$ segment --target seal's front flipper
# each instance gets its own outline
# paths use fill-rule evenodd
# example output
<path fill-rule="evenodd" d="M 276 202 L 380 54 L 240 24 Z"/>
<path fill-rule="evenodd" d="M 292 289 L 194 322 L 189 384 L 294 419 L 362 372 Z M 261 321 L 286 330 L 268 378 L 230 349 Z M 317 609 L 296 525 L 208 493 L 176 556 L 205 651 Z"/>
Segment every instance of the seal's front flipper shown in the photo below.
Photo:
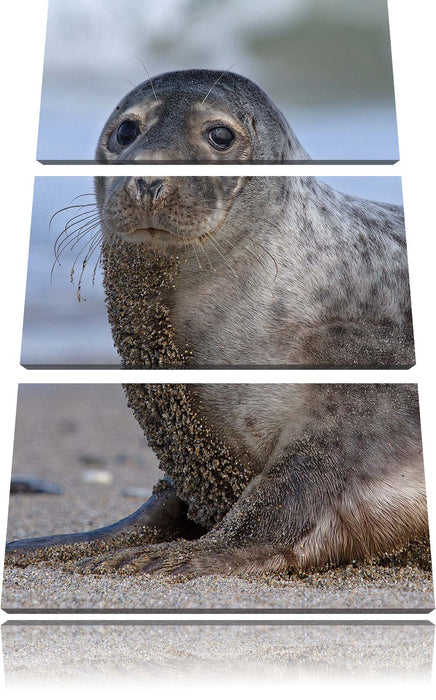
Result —
<path fill-rule="evenodd" d="M 189 577 L 218 574 L 222 575 L 241 574 L 259 574 L 265 572 L 280 572 L 295 569 L 296 560 L 291 547 L 280 547 L 276 545 L 237 545 L 221 540 L 214 540 L 207 535 L 196 541 L 178 541 L 127 549 L 82 560 L 75 568 L 83 573 L 104 574 L 117 572 L 123 574 L 150 574 L 159 573 L 178 576 Z"/>
<path fill-rule="evenodd" d="M 24 566 L 37 560 L 45 559 L 48 552 L 51 559 L 64 560 L 80 558 L 87 555 L 142 543 L 169 541 L 181 537 L 189 540 L 200 536 L 205 531 L 187 518 L 187 506 L 177 496 L 173 487 L 169 485 L 157 489 L 147 502 L 131 515 L 111 525 L 90 531 L 24 539 L 8 543 L 6 549 L 5 562 L 18 564 Z"/>
<path fill-rule="evenodd" d="M 16 475 L 11 477 L 10 488 L 10 494 L 43 494 L 58 495 L 62 494 L 62 489 L 55 483 L 37 477 Z"/>
<path fill-rule="evenodd" d="M 122 550 L 87 559 L 79 564 L 79 569 L 86 573 L 108 573 L 112 572 L 133 573 L 152 573 L 159 572 L 178 575 L 197 576 L 212 574 L 255 573 L 290 570 L 296 566 L 295 545 L 313 525 L 309 515 L 314 502 L 320 505 L 322 488 L 322 471 L 318 480 L 313 479 L 314 466 L 309 458 L 305 460 L 295 456 L 291 459 L 286 458 L 253 479 L 236 503 L 222 521 L 208 533 L 195 542 L 180 541 Z M 307 472 L 313 474 L 310 479 Z"/>
<path fill-rule="evenodd" d="M 426 535 L 428 531 L 426 508 L 418 505 L 424 501 L 419 459 L 415 468 L 410 460 L 405 466 L 394 462 L 373 469 L 366 461 L 359 462 L 358 456 L 348 457 L 332 443 L 332 438 L 327 435 L 323 438 L 302 440 L 300 448 L 285 455 L 253 480 L 223 520 L 207 534 L 193 542 L 181 541 L 125 549 L 89 559 L 79 564 L 81 571 L 96 573 L 121 572 L 126 573 L 157 573 L 193 576 L 212 574 L 259 574 L 265 572 L 297 571 L 344 563 L 355 559 L 364 560 L 407 544 L 412 536 L 417 539 Z"/>

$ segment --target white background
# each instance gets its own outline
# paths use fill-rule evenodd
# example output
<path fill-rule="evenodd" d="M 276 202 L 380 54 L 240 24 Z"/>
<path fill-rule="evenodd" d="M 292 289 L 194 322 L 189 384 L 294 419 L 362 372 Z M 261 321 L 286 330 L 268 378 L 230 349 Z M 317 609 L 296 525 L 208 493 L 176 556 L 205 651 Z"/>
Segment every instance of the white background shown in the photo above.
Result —
<path fill-rule="evenodd" d="M 435 321 L 436 239 L 435 58 L 435 1 L 428 0 L 390 0 L 389 5 L 401 162 L 394 166 L 323 166 L 316 169 L 305 166 L 263 166 L 255 168 L 258 175 L 278 174 L 369 175 L 402 175 L 403 182 L 417 361 L 416 367 L 408 371 L 294 371 L 146 372 L 146 381 L 266 381 L 289 382 L 298 381 L 419 382 L 425 463 L 432 539 L 436 542 L 435 399 Z M 4 542 L 14 430 L 17 388 L 18 382 L 122 382 L 122 371 L 25 371 L 19 364 L 29 234 L 34 175 L 93 175 L 99 166 L 51 166 L 43 166 L 35 162 L 40 94 L 43 62 L 46 9 L 46 0 L 20 0 L 2 4 L 1 17 L 1 141 L 1 275 L 1 436 L 0 503 L 2 537 Z M 215 174 L 217 169 L 209 166 L 167 166 L 159 171 L 172 174 Z M 394 692 L 399 698 L 411 695 L 411 685 L 403 683 L 401 687 L 384 687 L 383 694 Z M 359 697 L 377 691 L 362 685 L 349 690 Z M 186 685 L 173 693 L 200 696 L 200 686 L 192 692 Z M 144 373 L 137 371 L 128 373 L 129 381 L 144 381 Z M 222 696 L 223 686 L 206 689 L 209 696 Z M 328 684 L 320 692 L 330 697 L 336 690 Z M 303 695 L 312 695 L 314 685 L 308 681 Z M 421 697 L 431 696 L 429 686 L 419 689 Z M 258 687 L 250 695 L 266 692 Z M 218 174 L 229 174 L 219 167 Z M 128 166 L 125 175 L 134 170 Z"/>

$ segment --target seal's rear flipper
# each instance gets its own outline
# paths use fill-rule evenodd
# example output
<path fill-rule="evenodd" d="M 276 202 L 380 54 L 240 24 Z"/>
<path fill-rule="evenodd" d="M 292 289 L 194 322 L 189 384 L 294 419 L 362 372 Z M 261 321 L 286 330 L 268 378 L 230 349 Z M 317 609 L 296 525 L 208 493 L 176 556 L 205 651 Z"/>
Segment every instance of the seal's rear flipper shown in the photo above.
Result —
<path fill-rule="evenodd" d="M 41 559 L 69 560 L 95 553 L 111 550 L 115 548 L 132 546 L 142 543 L 149 543 L 167 541 L 182 537 L 189 540 L 201 536 L 205 531 L 187 518 L 187 506 L 177 496 L 174 488 L 167 481 L 163 488 L 160 485 L 166 482 L 159 482 L 159 486 L 147 501 L 134 513 L 111 525 L 85 532 L 64 534 L 19 540 L 8 543 L 6 547 L 5 563 L 12 563 L 24 566 Z"/>

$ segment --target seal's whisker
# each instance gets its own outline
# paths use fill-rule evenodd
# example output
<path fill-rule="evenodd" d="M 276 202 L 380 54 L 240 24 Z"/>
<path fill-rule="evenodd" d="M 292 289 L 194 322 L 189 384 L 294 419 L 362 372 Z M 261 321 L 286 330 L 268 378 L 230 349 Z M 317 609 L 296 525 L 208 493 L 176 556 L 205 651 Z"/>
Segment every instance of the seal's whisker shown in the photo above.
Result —
<path fill-rule="evenodd" d="M 58 210 L 50 217 L 49 224 L 49 231 L 52 223 L 56 216 L 57 216 L 61 213 L 70 209 L 76 209 L 74 208 L 82 209 L 86 207 L 93 207 L 97 208 L 97 206 L 94 201 L 94 203 L 83 204 L 71 205 L 62 208 Z"/>
<path fill-rule="evenodd" d="M 99 221 L 93 222 L 95 223 L 89 222 L 86 226 L 82 227 L 83 231 L 80 235 L 75 231 L 70 234 L 65 241 L 60 242 L 55 251 L 54 260 L 51 275 L 53 271 L 56 264 L 61 265 L 60 257 L 63 253 L 69 246 L 71 242 L 70 238 L 71 238 L 74 234 L 77 238 L 76 242 L 69 248 L 72 250 L 75 244 L 85 236 L 87 236 L 95 227 L 99 225 Z"/>
<path fill-rule="evenodd" d="M 87 245 L 90 246 L 92 245 L 95 236 L 96 236 L 100 234 L 100 230 L 96 230 L 93 234 L 90 239 L 86 241 L 85 245 L 81 248 L 81 251 L 79 251 L 79 256 L 80 258 L 80 254 Z M 97 225 L 94 225 L 88 229 L 86 233 L 86 235 L 88 235 L 94 230 L 97 228 Z M 84 236 L 85 235 L 81 236 L 80 242 L 83 240 Z M 77 259 L 75 259 L 74 265 L 75 263 Z M 72 247 L 71 250 L 73 249 Z"/>
<path fill-rule="evenodd" d="M 101 262 L 102 258 L 102 251 L 100 248 L 100 252 L 94 267 L 93 269 L 92 280 L 92 281 L 93 286 L 95 282 L 96 272 Z M 101 242 L 101 240 L 99 240 L 99 245 Z"/>
<path fill-rule="evenodd" d="M 98 209 L 96 204 L 83 204 L 79 205 L 74 205 L 69 208 L 79 208 L 79 211 L 72 216 L 67 222 L 68 224 L 68 222 L 80 217 L 94 212 L 98 212 Z"/>
<path fill-rule="evenodd" d="M 95 193 L 82 193 L 82 194 L 75 196 L 71 201 L 73 202 L 80 198 L 85 197 L 93 197 L 94 200 L 95 196 Z M 96 205 L 96 202 L 93 203 Z"/>
<path fill-rule="evenodd" d="M 197 252 L 197 247 L 195 244 L 191 246 L 191 248 L 194 252 L 198 265 L 199 269 L 203 269 Z"/>
<path fill-rule="evenodd" d="M 222 72 L 219 76 L 215 81 L 208 91 L 206 95 L 201 102 L 200 105 L 204 103 L 213 89 L 217 84 L 219 81 L 225 74 L 226 73 L 230 71 L 230 69 L 237 65 L 240 61 L 237 61 Z"/>
<path fill-rule="evenodd" d="M 221 207 L 217 206 L 212 207 L 204 206 L 204 203 L 202 201 L 201 210 L 212 214 L 217 212 L 221 212 L 225 214 L 229 213 L 229 209 L 225 207 Z M 275 223 L 273 218 L 271 217 L 268 218 L 260 216 L 256 216 L 256 220 L 260 223 L 266 224 L 267 226 L 271 226 Z M 199 211 L 199 206 L 191 205 L 185 201 L 183 203 L 184 208 L 189 209 L 193 209 Z"/>
<path fill-rule="evenodd" d="M 82 264 L 82 267 L 78 282 L 78 290 L 81 285 L 83 274 L 87 264 L 91 258 L 93 254 L 100 244 L 101 242 L 101 235 L 94 235 L 92 239 L 91 238 L 91 243 L 88 249 Z M 93 277 L 95 272 L 96 268 L 94 268 Z"/>
<path fill-rule="evenodd" d="M 67 221 L 65 225 L 64 230 L 68 229 L 74 222 L 78 222 L 79 220 L 83 220 L 87 218 L 95 215 L 98 214 L 97 208 L 93 210 L 89 210 L 85 212 L 81 211 L 76 214 L 69 219 Z"/>
<path fill-rule="evenodd" d="M 206 258 L 210 268 L 213 272 L 215 269 L 213 266 L 209 256 L 207 252 L 207 248 L 204 246 L 200 246 L 199 248 L 198 246 L 199 253 L 203 253 Z M 206 232 L 203 236 L 205 240 L 209 240 L 208 235 L 209 237 L 209 232 Z"/>
<path fill-rule="evenodd" d="M 65 225 L 61 232 L 56 238 L 54 244 L 54 251 L 56 255 L 56 252 L 65 240 L 74 234 L 77 229 L 73 229 L 73 231 L 67 232 L 74 226 L 78 226 L 80 223 L 89 221 L 97 216 L 99 216 L 97 211 L 83 213 L 83 212 L 68 220 Z M 68 236 L 64 236 L 65 233 Z"/>
<path fill-rule="evenodd" d="M 75 245 L 97 227 L 99 227 L 99 221 L 88 225 L 83 231 L 70 249 L 72 251 Z M 50 278 L 52 283 L 53 276 L 53 272 L 57 263 L 60 265 L 60 257 L 69 244 L 67 241 L 62 247 L 59 247 L 58 251 L 52 266 L 51 271 Z M 91 238 L 88 242 L 88 245 L 90 245 L 95 237 L 99 232 L 97 231 Z"/>
<path fill-rule="evenodd" d="M 229 268 L 232 275 L 235 279 L 238 279 L 237 275 L 232 267 L 230 258 L 225 256 L 218 244 L 214 239 L 213 234 L 213 230 L 212 230 L 205 234 L 205 240 L 212 245 L 212 246 L 222 258 L 225 264 L 225 267 Z M 206 249 L 203 250 L 206 252 Z"/>
<path fill-rule="evenodd" d="M 232 249 L 226 252 L 228 253 L 227 258 L 220 249 L 219 241 L 212 236 L 213 230 L 205 236 L 205 238 L 216 250 L 232 273 L 235 279 L 239 279 L 237 274 L 234 272 L 234 268 L 232 264 L 233 257 L 232 256 Z M 278 266 L 273 256 L 265 249 L 247 234 L 245 229 L 241 231 L 251 242 L 265 250 L 274 263 L 276 272 L 273 283 L 276 281 L 278 273 Z M 262 265 L 267 273 L 268 269 L 265 260 L 258 255 L 256 255 L 254 251 L 247 247 L 246 252 Z"/>
<path fill-rule="evenodd" d="M 101 231 L 96 231 L 93 235 L 90 240 L 85 243 L 81 248 L 77 254 L 75 258 L 72 267 L 73 271 L 83 251 L 87 249 L 87 252 L 82 262 L 82 266 L 86 266 L 88 259 L 88 255 L 91 248 L 95 240 L 95 238 L 101 235 Z M 96 224 L 94 227 L 95 228 Z"/>
<path fill-rule="evenodd" d="M 149 79 L 150 83 L 154 96 L 154 97 L 157 102 L 157 97 L 153 83 L 153 82 L 148 70 L 145 65 L 141 58 L 137 56 L 137 59 L 141 64 L 146 72 L 147 75 Z"/>
<path fill-rule="evenodd" d="M 135 83 L 125 76 L 122 76 L 124 80 L 125 80 L 131 84 L 134 88 L 136 87 L 136 83 Z"/>
<path fill-rule="evenodd" d="M 103 235 L 101 231 L 96 231 L 93 235 L 90 241 L 90 247 L 88 251 L 87 257 L 89 258 L 100 244 L 103 237 Z"/>
<path fill-rule="evenodd" d="M 55 251 L 66 239 L 66 235 L 64 238 L 64 233 L 69 237 L 73 236 L 78 229 L 72 227 L 76 227 L 83 222 L 87 222 L 95 218 L 99 218 L 99 213 L 95 212 L 88 212 L 85 214 L 76 215 L 76 216 L 67 221 L 64 227 L 61 232 L 57 237 L 54 244 Z M 73 229 L 72 232 L 68 230 Z"/>
<path fill-rule="evenodd" d="M 265 217 L 256 215 L 256 221 L 260 223 L 265 224 L 268 226 L 274 225 L 275 221 L 272 217 Z M 226 214 L 230 211 L 225 207 L 221 207 L 215 206 L 217 207 L 203 207 L 211 213 L 220 212 Z"/>
<path fill-rule="evenodd" d="M 274 257 L 266 247 L 264 246 L 247 234 L 245 234 L 248 239 L 255 245 L 262 249 L 271 259 L 275 267 L 275 274 L 273 282 L 275 282 L 278 276 L 279 272 L 278 264 L 275 258 Z"/>
<path fill-rule="evenodd" d="M 81 291 L 83 275 L 87 265 L 93 254 L 101 242 L 103 235 L 99 230 L 92 237 L 89 243 L 82 247 L 75 259 L 70 272 L 70 280 L 74 287 L 74 282 L 75 266 L 82 253 L 86 249 L 86 245 L 88 245 L 87 251 L 82 261 L 82 265 L 76 289 L 77 298 L 79 302 L 82 301 Z M 98 264 L 98 260 L 94 269 L 93 278 L 94 278 L 96 268 Z M 101 252 L 98 259 L 99 261 L 101 254 Z"/>
<path fill-rule="evenodd" d="M 190 248 L 190 247 L 187 242 L 183 240 L 179 235 L 178 238 L 178 239 L 181 244 L 182 244 L 185 256 L 189 256 L 188 255 Z"/>
<path fill-rule="evenodd" d="M 75 248 L 79 241 L 99 224 L 100 222 L 99 217 L 95 220 L 89 221 L 87 227 L 83 229 L 83 230 L 73 243 L 70 248 L 71 251 Z"/>
<path fill-rule="evenodd" d="M 77 261 L 82 253 L 86 248 L 87 246 L 91 245 L 91 244 L 93 240 L 96 235 L 99 235 L 100 232 L 97 230 L 91 237 L 91 239 L 86 242 L 81 248 L 77 254 L 74 260 L 73 265 L 73 269 L 77 262 Z M 95 223 L 87 232 L 88 234 L 94 229 L 98 226 Z"/>
<path fill-rule="evenodd" d="M 79 228 L 75 228 L 66 235 L 62 235 L 67 232 L 65 228 L 61 235 L 56 240 L 54 250 L 55 259 L 58 263 L 60 257 L 64 250 L 70 246 L 71 241 L 75 239 L 74 243 L 71 245 L 70 250 L 74 248 L 77 243 L 90 229 L 90 227 L 100 223 L 100 216 L 94 216 L 83 221 L 83 223 Z"/>
<path fill-rule="evenodd" d="M 278 276 L 279 270 L 277 262 L 272 254 L 254 239 L 250 237 L 245 228 L 244 229 L 240 229 L 241 233 L 247 238 L 255 245 L 265 251 L 271 259 L 274 265 L 275 274 L 270 289 L 271 293 L 273 293 L 273 286 L 276 281 Z M 265 258 L 261 256 L 254 251 L 250 247 L 246 246 L 245 249 L 248 254 L 256 261 L 261 264 L 262 267 L 267 275 L 269 274 L 269 267 Z"/>
<path fill-rule="evenodd" d="M 219 246 L 219 242 L 215 237 L 216 230 L 211 226 L 210 230 L 203 234 L 204 240 L 212 245 L 233 273 L 233 268 L 229 263 L 229 259 L 225 256 Z M 248 235 L 245 229 L 240 229 L 240 232 L 255 245 L 263 250 L 271 259 L 274 265 L 275 273 L 273 284 L 276 280 L 279 272 L 277 262 L 272 254 L 263 246 L 254 239 Z M 201 207 L 210 213 L 221 212 L 225 214 L 229 213 L 228 208 L 221 207 L 217 206 L 213 207 L 205 207 Z M 190 247 L 203 252 L 208 259 L 209 266 L 213 269 L 210 259 L 205 248 L 197 243 L 193 242 Z M 267 266 L 262 258 L 254 253 L 251 249 L 247 247 L 247 252 L 256 260 L 261 263 L 266 272 Z M 274 224 L 273 218 L 261 218 L 257 217 L 257 220 L 270 226 Z M 198 210 L 198 206 L 191 205 L 184 200 L 184 207 L 188 209 L 194 209 Z"/>

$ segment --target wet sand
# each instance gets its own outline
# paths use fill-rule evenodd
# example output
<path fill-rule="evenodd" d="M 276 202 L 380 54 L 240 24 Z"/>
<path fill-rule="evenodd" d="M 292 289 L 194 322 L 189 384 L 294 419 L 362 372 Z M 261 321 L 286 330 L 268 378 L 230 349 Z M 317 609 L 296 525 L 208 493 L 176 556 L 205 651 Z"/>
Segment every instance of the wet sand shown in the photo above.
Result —
<path fill-rule="evenodd" d="M 126 490 L 136 486 L 149 491 L 161 475 L 156 460 L 125 402 L 121 387 L 114 385 L 28 385 L 21 387 L 18 408 L 18 429 L 15 442 L 13 470 L 15 474 L 36 476 L 56 482 L 63 490 L 63 495 L 19 494 L 11 495 L 7 540 L 95 528 L 125 516 L 139 507 L 145 498 L 122 495 Z M 60 565 L 39 562 L 24 568 L 9 566 L 5 568 L 2 598 L 2 607 L 9 612 L 30 611 L 129 611 L 172 610 L 299 611 L 358 610 L 427 611 L 433 608 L 433 590 L 431 574 L 410 563 L 403 566 L 350 566 L 302 577 L 269 575 L 257 576 L 207 576 L 192 580 L 174 580 L 159 576 L 84 575 L 64 570 Z M 83 472 L 91 470 L 109 473 L 113 484 L 91 484 L 83 482 Z"/>

